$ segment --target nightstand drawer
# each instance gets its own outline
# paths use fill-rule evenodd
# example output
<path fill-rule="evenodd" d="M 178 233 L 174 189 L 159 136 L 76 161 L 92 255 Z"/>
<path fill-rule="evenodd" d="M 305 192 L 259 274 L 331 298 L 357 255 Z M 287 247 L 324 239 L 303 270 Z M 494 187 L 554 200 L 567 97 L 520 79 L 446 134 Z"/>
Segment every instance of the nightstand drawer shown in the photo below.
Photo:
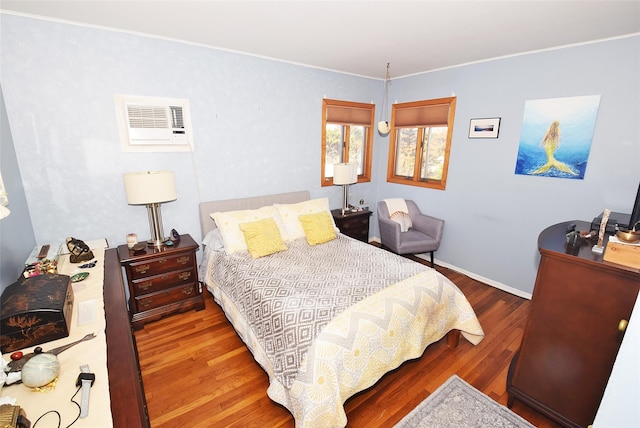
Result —
<path fill-rule="evenodd" d="M 194 282 L 188 284 L 163 291 L 148 294 L 135 298 L 138 311 L 145 311 L 163 306 L 192 297 L 198 296 L 199 292 L 198 285 Z"/>
<path fill-rule="evenodd" d="M 366 210 L 354 212 L 347 212 L 343 215 L 340 209 L 337 209 L 332 211 L 332 215 L 335 223 L 341 233 L 364 242 L 368 242 L 370 217 L 373 212 Z"/>
<path fill-rule="evenodd" d="M 362 231 L 366 227 L 368 231 L 369 221 L 369 217 L 361 217 L 357 218 L 346 218 L 341 224 L 340 229 L 346 231 Z"/>
<path fill-rule="evenodd" d="M 130 264 L 130 268 L 132 280 L 148 277 L 184 268 L 191 267 L 194 263 L 195 254 L 191 252 L 181 253 L 182 254 L 156 257 L 152 259 L 138 262 L 134 262 Z"/>
<path fill-rule="evenodd" d="M 153 276 L 131 281 L 136 290 L 136 295 L 146 294 L 162 290 L 187 283 L 192 282 L 196 280 L 196 274 L 190 267 L 187 269 L 179 271 L 174 271 Z"/>
<path fill-rule="evenodd" d="M 368 242 L 368 238 L 369 234 L 368 225 L 365 227 L 363 227 L 348 229 L 341 231 L 342 233 L 355 239 L 362 240 L 360 241 Z"/>

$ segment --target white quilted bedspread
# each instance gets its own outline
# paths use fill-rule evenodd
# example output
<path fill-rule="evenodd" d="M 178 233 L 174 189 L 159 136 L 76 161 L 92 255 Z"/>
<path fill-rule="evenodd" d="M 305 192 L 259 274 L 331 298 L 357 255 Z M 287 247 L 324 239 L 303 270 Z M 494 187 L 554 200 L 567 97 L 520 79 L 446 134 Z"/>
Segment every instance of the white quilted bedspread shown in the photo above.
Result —
<path fill-rule="evenodd" d="M 339 234 L 339 239 L 312 248 L 302 239 L 288 244 L 290 250 L 253 261 L 247 252 L 231 255 L 206 249 L 202 268 L 207 286 L 270 379 L 268 396 L 291 411 L 298 427 L 344 427 L 348 421 L 342 405 L 350 396 L 371 386 L 387 372 L 399 366 L 402 362 L 421 356 L 427 346 L 439 340 L 451 330 L 458 329 L 466 339 L 475 345 L 483 339 L 484 333 L 468 301 L 456 286 L 435 270 Z M 267 313 L 274 313 L 272 309 L 284 306 L 297 299 L 301 312 L 298 331 L 281 328 L 277 334 L 272 331 L 283 322 L 261 319 Z M 274 352 L 274 348 L 294 337 L 301 337 L 302 347 L 282 346 L 281 352 Z M 261 304 L 252 301 L 276 294 L 281 296 L 261 303 L 268 311 L 259 310 Z M 321 318 L 318 322 L 301 323 L 305 315 Z M 314 295 L 327 306 L 323 308 L 310 300 Z M 260 266 L 252 273 L 245 273 L 248 265 Z M 351 292 L 353 288 L 366 292 L 367 296 Z M 257 290 L 246 289 L 247 284 L 257 284 Z M 275 287 L 262 285 L 279 283 L 281 292 Z"/>

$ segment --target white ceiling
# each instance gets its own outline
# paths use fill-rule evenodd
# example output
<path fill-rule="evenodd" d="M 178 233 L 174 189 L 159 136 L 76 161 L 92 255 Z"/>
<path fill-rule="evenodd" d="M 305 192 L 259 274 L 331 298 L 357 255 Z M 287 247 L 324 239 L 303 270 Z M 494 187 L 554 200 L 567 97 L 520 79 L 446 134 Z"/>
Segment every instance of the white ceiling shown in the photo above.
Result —
<path fill-rule="evenodd" d="M 309 1 L 301 0 L 279 1 L 215 1 L 211 0 L 189 1 L 117 1 L 81 0 L 62 1 L 0 0 L 0 9 L 5 12 L 32 15 L 178 40 L 341 72 L 384 79 L 388 62 L 392 78 L 521 53 L 640 33 L 640 1 L 577 0 L 563 1 L 532 0 L 528 1 L 355 1 L 341 0 Z"/>

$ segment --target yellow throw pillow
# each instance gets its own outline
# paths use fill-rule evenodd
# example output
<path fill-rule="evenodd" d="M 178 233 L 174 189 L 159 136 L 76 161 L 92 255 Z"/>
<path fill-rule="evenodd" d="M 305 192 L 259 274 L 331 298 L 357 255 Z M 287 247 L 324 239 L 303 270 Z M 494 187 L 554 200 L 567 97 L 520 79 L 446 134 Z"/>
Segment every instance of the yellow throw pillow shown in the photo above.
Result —
<path fill-rule="evenodd" d="M 280 233 L 284 233 L 284 228 L 278 210 L 272 206 L 266 206 L 258 209 L 220 212 L 210 213 L 211 218 L 215 221 L 217 227 L 220 231 L 223 239 L 225 252 L 229 255 L 239 251 L 247 251 L 247 246 L 243 234 L 238 224 L 251 222 L 271 217 L 273 218 L 280 230 Z"/>
<path fill-rule="evenodd" d="M 239 224 L 239 228 L 243 231 L 245 241 L 249 252 L 253 258 L 258 258 L 278 252 L 288 250 L 282 239 L 279 228 L 273 218 L 266 218 L 253 222 Z"/>
<path fill-rule="evenodd" d="M 279 213 L 284 228 L 283 233 L 283 238 L 287 241 L 292 241 L 304 237 L 305 233 L 299 220 L 300 215 L 312 214 L 324 211 L 328 214 L 333 226 L 337 230 L 333 219 L 330 212 L 328 198 L 313 199 L 293 204 L 276 204 L 274 205 Z"/>
<path fill-rule="evenodd" d="M 298 219 L 302 225 L 307 241 L 311 245 L 315 245 L 325 243 L 336 238 L 336 234 L 332 218 L 327 211 L 317 212 L 319 213 L 299 215 Z"/>

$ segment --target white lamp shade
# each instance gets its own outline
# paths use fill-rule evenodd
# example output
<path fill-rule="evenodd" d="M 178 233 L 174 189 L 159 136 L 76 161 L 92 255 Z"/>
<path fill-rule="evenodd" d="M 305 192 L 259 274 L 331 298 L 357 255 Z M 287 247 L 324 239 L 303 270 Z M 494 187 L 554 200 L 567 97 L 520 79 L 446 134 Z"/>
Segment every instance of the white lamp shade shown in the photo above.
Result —
<path fill-rule="evenodd" d="M 346 185 L 356 183 L 358 175 L 357 168 L 358 165 L 355 163 L 339 163 L 334 165 L 333 185 Z"/>
<path fill-rule="evenodd" d="M 172 201 L 177 199 L 174 177 L 173 171 L 147 171 L 141 172 L 127 173 L 123 175 L 128 205 L 142 205 Z"/>

